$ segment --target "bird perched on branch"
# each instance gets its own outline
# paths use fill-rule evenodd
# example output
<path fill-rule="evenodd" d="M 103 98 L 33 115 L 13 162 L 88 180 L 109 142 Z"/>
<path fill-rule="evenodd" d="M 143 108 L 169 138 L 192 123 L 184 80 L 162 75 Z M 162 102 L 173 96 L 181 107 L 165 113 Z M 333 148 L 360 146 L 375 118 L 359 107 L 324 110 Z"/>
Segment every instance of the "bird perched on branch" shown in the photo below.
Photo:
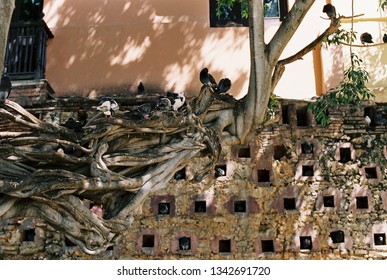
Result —
<path fill-rule="evenodd" d="M 11 91 L 12 85 L 12 84 L 9 77 L 7 73 L 3 73 L 1 78 L 0 89 L 0 100 L 2 101 L 6 100 L 9 96 Z"/>
<path fill-rule="evenodd" d="M 205 85 L 212 87 L 214 90 L 217 89 L 218 86 L 214 78 L 209 72 L 208 68 L 203 68 L 200 73 L 199 78 L 202 84 Z"/>
<path fill-rule="evenodd" d="M 328 18 L 333 19 L 337 18 L 336 11 L 335 7 L 331 4 L 327 3 L 329 4 L 324 5 L 323 10 L 323 12 L 327 14 Z"/>
<path fill-rule="evenodd" d="M 114 100 L 110 98 L 103 98 L 100 102 L 98 108 L 97 106 L 97 110 L 102 111 L 105 116 L 105 117 L 109 117 L 114 116 L 119 109 L 119 107 L 118 103 Z"/>
<path fill-rule="evenodd" d="M 372 39 L 372 35 L 370 33 L 366 32 L 364 33 L 362 33 L 360 37 L 361 43 L 363 44 L 370 43 L 374 43 Z"/>
<path fill-rule="evenodd" d="M 384 34 L 383 38 L 383 42 L 386 43 L 387 43 L 387 34 Z"/>
<path fill-rule="evenodd" d="M 216 93 L 220 94 L 225 93 L 231 88 L 231 80 L 227 78 L 224 78 L 219 81 L 218 89 L 217 89 Z"/>

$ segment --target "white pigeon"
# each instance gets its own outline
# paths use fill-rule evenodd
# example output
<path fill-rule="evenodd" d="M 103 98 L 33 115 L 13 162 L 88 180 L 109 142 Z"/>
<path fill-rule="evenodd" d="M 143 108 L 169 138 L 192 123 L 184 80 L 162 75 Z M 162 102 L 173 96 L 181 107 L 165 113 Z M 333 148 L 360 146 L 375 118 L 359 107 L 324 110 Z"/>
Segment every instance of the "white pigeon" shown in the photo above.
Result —
<path fill-rule="evenodd" d="M 174 99 L 172 101 L 172 106 L 174 110 L 175 111 L 176 111 L 184 105 L 186 98 L 185 100 L 185 96 L 183 92 L 179 93 L 177 93 L 174 97 Z"/>
<path fill-rule="evenodd" d="M 365 118 L 365 120 L 368 126 L 371 124 L 371 120 L 369 116 L 366 115 Z"/>
<path fill-rule="evenodd" d="M 110 117 L 111 115 L 111 104 L 110 100 L 106 100 L 102 102 L 101 101 L 100 106 L 97 107 L 97 110 L 101 111 L 106 117 Z"/>

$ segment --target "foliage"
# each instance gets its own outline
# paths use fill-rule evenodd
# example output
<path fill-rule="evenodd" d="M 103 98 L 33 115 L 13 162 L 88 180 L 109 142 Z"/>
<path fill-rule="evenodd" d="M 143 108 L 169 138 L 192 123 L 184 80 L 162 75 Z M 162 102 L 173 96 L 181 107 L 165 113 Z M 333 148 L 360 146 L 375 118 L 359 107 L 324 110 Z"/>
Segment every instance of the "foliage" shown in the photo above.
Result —
<path fill-rule="evenodd" d="M 314 98 L 315 102 L 309 104 L 309 109 L 316 119 L 316 121 L 322 125 L 329 125 L 328 109 L 337 109 L 338 105 L 343 104 L 357 104 L 363 100 L 368 100 L 375 97 L 373 95 L 366 85 L 370 78 L 369 73 L 360 65 L 364 62 L 355 54 L 351 53 L 351 65 L 344 73 L 343 80 L 334 88 L 329 90 L 325 95 Z"/>
<path fill-rule="evenodd" d="M 334 45 L 339 45 L 343 42 L 349 44 L 353 43 L 356 39 L 357 33 L 356 31 L 348 31 L 343 29 L 339 29 L 336 33 L 334 33 L 327 37 L 325 42 L 327 46 Z"/>
<path fill-rule="evenodd" d="M 386 9 L 387 5 L 387 0 L 384 0 L 380 1 L 380 5 L 379 3 L 380 8 L 384 11 Z"/>

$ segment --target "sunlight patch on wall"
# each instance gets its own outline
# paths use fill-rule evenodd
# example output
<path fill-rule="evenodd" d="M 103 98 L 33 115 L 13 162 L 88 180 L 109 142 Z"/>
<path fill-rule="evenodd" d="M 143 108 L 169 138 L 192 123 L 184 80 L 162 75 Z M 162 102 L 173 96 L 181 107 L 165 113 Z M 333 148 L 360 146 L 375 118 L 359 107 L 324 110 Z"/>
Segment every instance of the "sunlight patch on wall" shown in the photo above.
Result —
<path fill-rule="evenodd" d="M 193 80 L 192 73 L 192 67 L 185 65 L 180 66 L 177 62 L 174 64 L 167 67 L 166 68 L 163 74 L 164 79 L 166 82 L 166 86 L 167 90 L 170 90 L 178 92 L 184 91 L 184 89 L 188 87 L 189 83 Z"/>
<path fill-rule="evenodd" d="M 118 55 L 110 57 L 110 64 L 111 66 L 116 65 L 125 65 L 127 64 L 138 60 L 145 54 L 146 50 L 150 47 L 151 43 L 150 38 L 148 35 L 140 45 L 136 42 L 130 38 L 128 38 L 128 40 L 121 52 Z"/>

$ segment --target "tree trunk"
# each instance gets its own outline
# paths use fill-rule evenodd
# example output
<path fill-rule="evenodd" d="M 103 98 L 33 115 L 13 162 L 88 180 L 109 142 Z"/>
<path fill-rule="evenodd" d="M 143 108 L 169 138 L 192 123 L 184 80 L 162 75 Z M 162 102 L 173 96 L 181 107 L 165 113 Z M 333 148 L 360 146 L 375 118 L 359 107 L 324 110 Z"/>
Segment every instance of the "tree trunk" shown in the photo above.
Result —
<path fill-rule="evenodd" d="M 15 1 L 13 0 L 1 0 L 1 2 L 0 7 L 1 5 L 0 14 L 0 62 L 1 66 L 4 63 L 6 47 L 6 44 L 8 36 L 9 28 L 12 16 L 13 11 L 15 7 Z"/>

